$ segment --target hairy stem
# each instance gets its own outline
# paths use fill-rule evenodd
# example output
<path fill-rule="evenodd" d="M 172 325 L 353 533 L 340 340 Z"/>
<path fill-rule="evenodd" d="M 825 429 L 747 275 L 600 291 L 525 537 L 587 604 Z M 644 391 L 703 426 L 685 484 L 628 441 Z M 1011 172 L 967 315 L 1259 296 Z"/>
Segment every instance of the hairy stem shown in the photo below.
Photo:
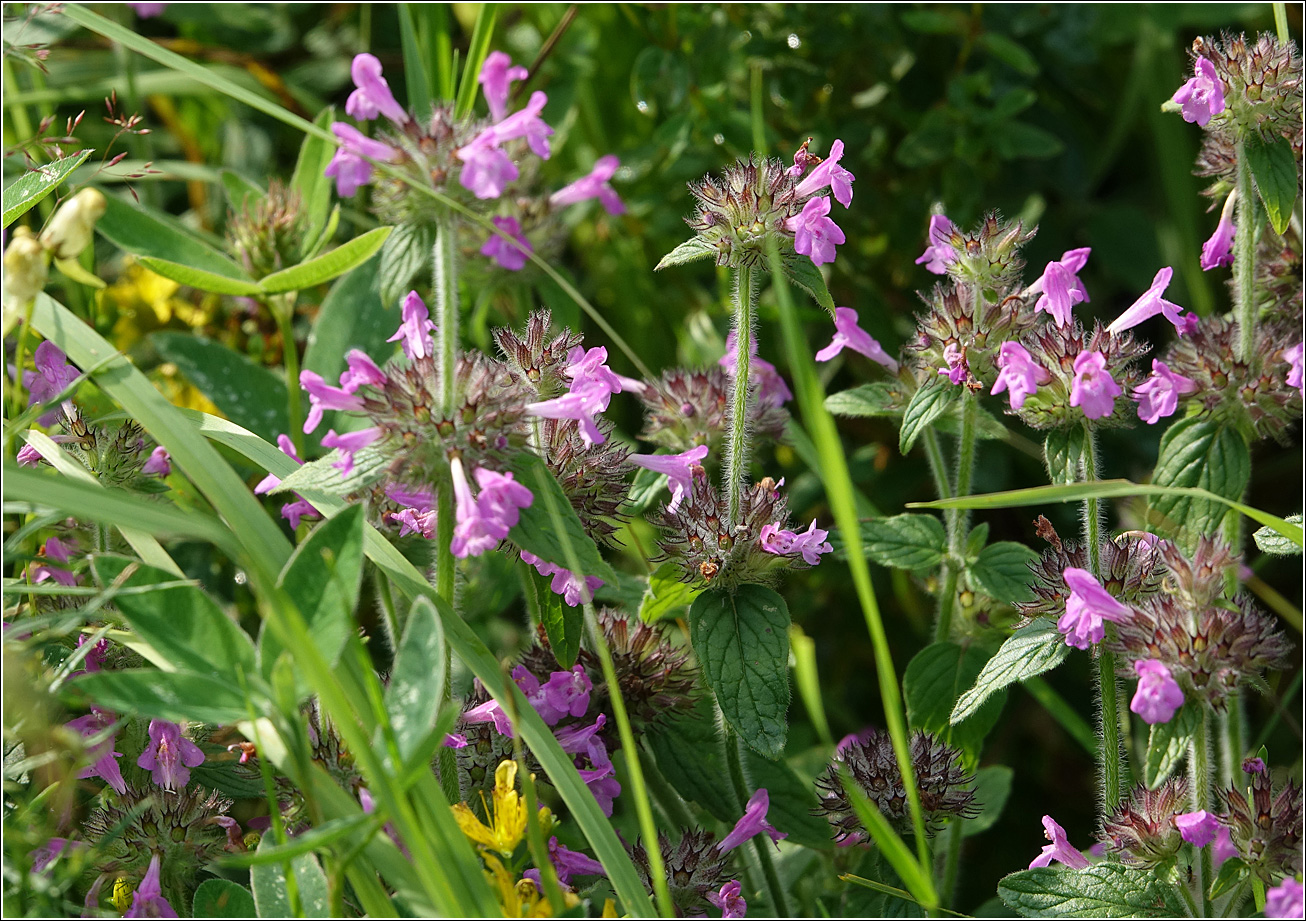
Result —
<path fill-rule="evenodd" d="M 437 237 L 433 253 L 433 288 L 436 311 L 436 356 L 440 382 L 441 408 L 446 415 L 452 413 L 455 401 L 456 366 L 459 337 L 458 331 L 460 318 L 457 255 L 457 229 L 455 221 L 449 215 L 437 219 Z"/>
<path fill-rule="evenodd" d="M 1211 772 L 1211 754 L 1209 741 L 1210 713 L 1204 706 L 1200 712 L 1200 720 L 1190 744 L 1188 763 L 1191 805 L 1192 811 L 1206 810 L 1210 804 Z M 1199 863 L 1197 880 L 1201 905 L 1202 917 L 1211 917 L 1213 913 L 1208 888 L 1214 878 L 1210 847 L 1199 848 Z"/>
<path fill-rule="evenodd" d="M 1097 648 L 1097 686 L 1099 697 L 1099 780 L 1104 812 L 1114 809 L 1121 797 L 1120 701 L 1115 654 L 1107 650 L 1105 642 Z M 1101 579 L 1101 536 L 1102 514 L 1099 500 L 1094 497 L 1085 500 L 1081 509 L 1090 570 L 1096 578 Z M 1086 427 L 1083 462 L 1085 483 L 1098 480 L 1095 434 Z M 1106 626 L 1108 640 L 1113 636 L 1113 627 L 1109 622 Z"/>
<path fill-rule="evenodd" d="M 742 495 L 747 479 L 749 444 L 747 419 L 752 351 L 753 301 L 754 290 L 753 271 L 749 266 L 736 269 L 734 315 L 733 324 L 737 354 L 734 378 L 731 394 L 731 417 L 727 435 L 727 446 L 725 468 L 728 501 L 727 512 L 727 532 L 733 536 L 735 527 L 739 524 Z"/>
<path fill-rule="evenodd" d="M 944 512 L 947 532 L 948 553 L 944 563 L 944 581 L 934 636 L 936 642 L 947 640 L 951 633 L 953 615 L 956 604 L 957 585 L 963 562 L 970 512 L 960 509 L 949 509 Z M 975 460 L 976 436 L 977 400 L 967 388 L 962 395 L 962 428 L 959 440 L 954 497 L 969 496 Z"/>
<path fill-rule="evenodd" d="M 773 913 L 778 917 L 791 917 L 789 907 L 769 850 L 772 841 L 764 833 L 753 836 L 752 844 L 763 873 L 771 900 Z M 725 745 L 730 777 L 738 802 L 738 807 L 742 813 L 751 795 L 748 785 L 743 773 L 740 751 L 741 742 L 736 733 L 727 726 Z"/>
<path fill-rule="evenodd" d="M 1237 358 L 1249 365 L 1254 357 L 1256 324 L 1255 280 L 1256 193 L 1253 187 L 1251 170 L 1243 141 L 1239 140 L 1236 146 L 1237 171 L 1236 178 L 1237 208 L 1233 274 L 1235 282 L 1237 317 L 1239 330 Z"/>

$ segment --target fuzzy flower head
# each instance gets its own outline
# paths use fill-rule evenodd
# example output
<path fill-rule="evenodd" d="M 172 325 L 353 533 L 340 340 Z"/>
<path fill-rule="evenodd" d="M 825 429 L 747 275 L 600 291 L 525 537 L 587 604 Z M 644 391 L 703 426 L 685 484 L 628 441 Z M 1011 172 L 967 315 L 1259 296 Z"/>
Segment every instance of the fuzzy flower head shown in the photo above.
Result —
<path fill-rule="evenodd" d="M 733 875 L 728 857 L 720 851 L 712 833 L 699 829 L 685 831 L 674 847 L 664 832 L 659 833 L 658 845 L 661 853 L 668 888 L 678 916 L 687 917 L 706 914 L 708 906 L 717 904 L 711 897 L 730 896 L 734 891 L 730 883 Z M 650 865 L 645 843 L 641 841 L 630 849 L 632 862 L 646 890 L 652 893 L 653 887 Z M 732 904 L 728 899 L 724 899 L 727 905 Z"/>
<path fill-rule="evenodd" d="M 1222 822 L 1230 829 L 1231 839 L 1239 854 L 1258 878 L 1267 883 L 1284 876 L 1296 876 L 1302 872 L 1303 811 L 1302 788 L 1291 779 L 1276 791 L 1268 771 L 1251 772 L 1245 788 L 1240 781 L 1220 793 L 1227 810 Z"/>
<path fill-rule="evenodd" d="M 955 282 L 997 292 L 999 300 L 1017 292 L 1024 267 L 1024 259 L 1020 251 L 1035 235 L 1037 228 L 1026 230 L 1020 221 L 1004 221 L 997 212 L 989 212 L 971 231 L 963 231 L 950 223 L 931 221 L 929 254 L 933 256 L 931 264 L 941 263 L 945 273 Z"/>
<path fill-rule="evenodd" d="M 182 735 L 182 729 L 178 724 L 162 720 L 151 720 L 148 730 L 150 743 L 137 761 L 138 766 L 150 772 L 156 784 L 168 791 L 174 791 L 186 787 L 190 778 L 189 768 L 196 767 L 204 762 L 205 756 L 198 746 Z"/>
<path fill-rule="evenodd" d="M 1154 359 L 1152 363 L 1153 374 L 1142 384 L 1133 390 L 1133 398 L 1139 403 L 1138 410 L 1139 418 L 1150 425 L 1155 424 L 1162 418 L 1173 415 L 1177 409 L 1179 396 L 1194 393 L 1197 389 L 1197 383 L 1191 379 L 1173 372 L 1166 363 Z"/>
<path fill-rule="evenodd" d="M 885 367 L 894 375 L 898 370 L 898 362 L 883 349 L 880 344 L 858 325 L 858 312 L 846 307 L 835 307 L 835 321 L 836 331 L 830 344 L 815 354 L 815 360 L 822 362 L 831 360 L 845 348 L 855 351 Z"/>
<path fill-rule="evenodd" d="M 1121 800 L 1114 813 L 1103 822 L 1104 839 L 1109 851 L 1119 855 L 1127 865 L 1150 868 L 1168 864 L 1174 859 L 1185 840 L 1183 831 L 1178 822 L 1189 803 L 1187 780 L 1175 777 L 1151 791 L 1143 784 L 1136 785 L 1128 799 Z"/>
<path fill-rule="evenodd" d="M 1172 97 L 1172 101 L 1181 106 L 1182 116 L 1186 122 L 1195 123 L 1200 127 L 1204 127 L 1214 115 L 1218 115 L 1225 110 L 1224 92 L 1219 76 L 1210 60 L 1203 58 L 1198 58 L 1195 63 L 1195 75 L 1183 84 Z"/>
<path fill-rule="evenodd" d="M 1082 650 L 1093 644 L 1101 642 L 1105 634 L 1104 621 L 1120 622 L 1130 617 L 1130 609 L 1115 599 L 1089 571 L 1069 566 L 1062 575 L 1071 591 L 1066 603 L 1066 613 L 1058 620 L 1057 628 L 1066 638 L 1066 644 Z"/>
<path fill-rule="evenodd" d="M 708 177 L 689 186 L 697 204 L 697 213 L 686 221 L 697 234 L 697 250 L 689 259 L 715 253 L 717 265 L 753 266 L 766 258 L 768 238 L 777 240 L 782 254 L 808 255 L 817 266 L 834 260 L 835 246 L 844 242 L 844 234 L 829 216 L 830 197 L 818 194 L 828 187 L 845 208 L 851 201 L 853 175 L 837 164 L 842 155 L 843 143 L 835 140 L 829 158 L 818 166 L 805 178 L 778 159 L 742 159 L 718 178 Z M 816 158 L 804 155 L 802 167 Z"/>
<path fill-rule="evenodd" d="M 730 418 L 733 374 L 725 368 L 734 364 L 728 351 L 717 367 L 702 370 L 672 369 L 664 372 L 659 379 L 648 383 L 638 395 L 645 409 L 645 423 L 639 438 L 676 451 L 685 451 L 700 445 L 707 445 L 713 455 L 720 450 Z M 758 381 L 755 397 L 748 402 L 747 418 L 754 445 L 770 440 L 779 441 L 790 417 L 783 405 L 787 386 L 781 392 L 778 372 L 772 371 L 779 384 L 772 382 L 763 399 L 763 384 L 771 378 L 760 365 L 760 359 L 753 358 L 749 382 Z"/>
<path fill-rule="evenodd" d="M 1139 679 L 1138 687 L 1130 705 L 1130 710 L 1140 716 L 1147 723 L 1152 725 L 1169 722 L 1184 702 L 1185 698 L 1182 690 L 1173 678 L 1164 663 L 1156 660 L 1140 660 L 1133 663 Z"/>

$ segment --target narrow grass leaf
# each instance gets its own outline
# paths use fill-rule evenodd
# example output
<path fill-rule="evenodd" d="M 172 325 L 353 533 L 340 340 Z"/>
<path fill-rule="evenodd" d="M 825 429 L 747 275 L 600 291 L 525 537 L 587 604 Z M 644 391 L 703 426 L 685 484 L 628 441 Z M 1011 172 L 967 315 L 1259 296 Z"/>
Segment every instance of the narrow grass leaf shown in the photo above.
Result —
<path fill-rule="evenodd" d="M 393 229 L 389 227 L 378 227 L 352 239 L 336 248 L 292 267 L 273 273 L 260 280 L 259 287 L 263 293 L 273 294 L 306 289 L 332 280 L 366 262 L 381 248 Z"/>

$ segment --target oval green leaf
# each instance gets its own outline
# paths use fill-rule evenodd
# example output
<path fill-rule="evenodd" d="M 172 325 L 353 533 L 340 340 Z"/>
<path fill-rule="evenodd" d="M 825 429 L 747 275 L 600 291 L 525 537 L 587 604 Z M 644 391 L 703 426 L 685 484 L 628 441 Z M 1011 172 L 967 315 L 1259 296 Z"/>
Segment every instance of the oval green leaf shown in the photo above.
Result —
<path fill-rule="evenodd" d="M 391 233 L 393 227 L 379 227 L 367 232 L 332 250 L 300 264 L 274 273 L 263 278 L 258 284 L 263 293 L 272 294 L 305 289 L 327 282 L 349 271 L 365 262 L 379 250 Z"/>

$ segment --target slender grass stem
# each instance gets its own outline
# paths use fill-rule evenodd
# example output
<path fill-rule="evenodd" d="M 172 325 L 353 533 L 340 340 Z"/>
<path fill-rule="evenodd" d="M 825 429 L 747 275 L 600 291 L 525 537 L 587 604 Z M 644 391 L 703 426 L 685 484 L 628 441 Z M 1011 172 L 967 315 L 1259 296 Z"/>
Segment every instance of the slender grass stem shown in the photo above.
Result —
<path fill-rule="evenodd" d="M 769 850 L 771 840 L 764 834 L 753 836 L 752 843 L 764 876 L 772 903 L 772 909 L 776 917 L 791 917 L 790 910 Z M 748 784 L 743 772 L 740 750 L 741 741 L 736 733 L 727 726 L 725 744 L 727 760 L 731 782 L 738 801 L 738 807 L 742 813 L 751 795 Z"/>
<path fill-rule="evenodd" d="M 731 392 L 731 418 L 727 436 L 725 470 L 728 501 L 727 510 L 727 532 L 733 535 L 735 527 L 739 524 L 740 509 L 748 471 L 749 436 L 747 420 L 752 352 L 753 318 L 752 314 L 754 288 L 753 271 L 749 266 L 736 269 L 734 315 L 733 324 L 737 354 L 734 379 Z"/>
<path fill-rule="evenodd" d="M 670 824 L 684 828 L 692 828 L 697 823 L 681 798 L 661 774 L 647 750 L 640 749 L 639 756 L 645 782 L 657 804 Z"/>
<path fill-rule="evenodd" d="M 950 823 L 945 844 L 943 876 L 938 894 L 941 907 L 946 909 L 952 902 L 957 878 L 959 874 L 961 843 L 963 839 L 961 822 L 955 819 Z"/>
<path fill-rule="evenodd" d="M 1237 170 L 1236 174 L 1237 212 L 1233 274 L 1235 282 L 1237 319 L 1239 328 L 1237 344 L 1237 358 L 1250 365 L 1255 358 L 1256 313 L 1255 286 L 1257 207 L 1250 166 L 1243 141 L 1239 140 L 1236 145 Z"/>

